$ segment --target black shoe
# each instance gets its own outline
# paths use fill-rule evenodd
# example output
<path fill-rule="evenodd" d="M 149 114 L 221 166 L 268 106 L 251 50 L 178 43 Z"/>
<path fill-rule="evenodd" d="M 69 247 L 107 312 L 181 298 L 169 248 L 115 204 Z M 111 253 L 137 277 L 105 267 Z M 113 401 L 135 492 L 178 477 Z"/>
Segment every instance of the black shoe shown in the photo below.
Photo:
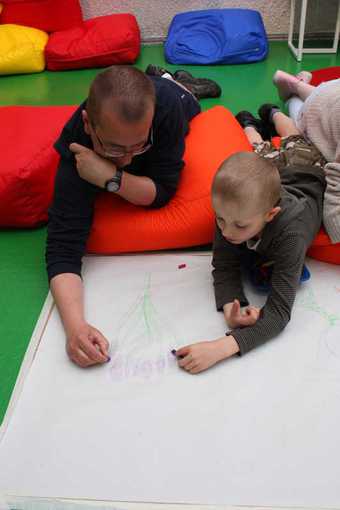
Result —
<path fill-rule="evenodd" d="M 174 76 L 175 80 L 180 81 L 182 80 L 187 81 L 193 81 L 198 80 L 192 74 L 185 70 L 177 70 L 176 72 L 175 70 Z"/>
<path fill-rule="evenodd" d="M 187 88 L 194 94 L 197 99 L 207 98 L 211 97 L 212 98 L 220 97 L 222 92 L 220 86 L 214 81 L 210 79 L 206 78 L 197 78 L 187 71 L 183 70 L 179 70 L 174 73 L 174 79 L 183 85 Z"/>
<path fill-rule="evenodd" d="M 199 100 L 205 98 L 213 98 L 220 97 L 221 93 L 221 88 L 216 83 L 211 80 L 199 81 L 198 80 L 192 81 L 182 81 L 176 80 L 185 87 Z"/>
<path fill-rule="evenodd" d="M 235 115 L 235 117 L 239 123 L 243 128 L 248 127 L 253 127 L 261 136 L 264 140 L 266 140 L 268 135 L 267 130 L 266 132 L 265 126 L 262 120 L 256 118 L 248 111 L 242 111 Z"/>
<path fill-rule="evenodd" d="M 158 76 L 160 77 L 167 73 L 168 74 L 170 74 L 173 79 L 174 77 L 174 75 L 169 71 L 162 67 L 151 64 L 149 64 L 146 69 L 144 73 L 150 76 Z"/>
<path fill-rule="evenodd" d="M 273 104 L 267 103 L 268 104 L 264 104 L 259 108 L 258 113 L 260 118 L 268 129 L 270 136 L 270 138 L 274 136 L 278 136 L 278 134 L 275 128 L 275 126 L 273 122 L 272 117 L 273 112 L 277 111 L 281 111 L 279 107 L 278 106 Z"/>

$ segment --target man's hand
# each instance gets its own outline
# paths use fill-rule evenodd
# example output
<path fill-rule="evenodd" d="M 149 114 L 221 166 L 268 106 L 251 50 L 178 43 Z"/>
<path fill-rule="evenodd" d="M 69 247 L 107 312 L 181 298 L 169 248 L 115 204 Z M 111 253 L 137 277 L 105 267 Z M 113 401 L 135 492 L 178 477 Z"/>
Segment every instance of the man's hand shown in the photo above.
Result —
<path fill-rule="evenodd" d="M 69 147 L 71 151 L 75 154 L 76 163 L 78 172 L 81 178 L 99 187 L 104 188 L 106 181 L 114 177 L 116 170 L 116 165 L 112 162 L 96 154 L 93 150 L 76 143 L 71 143 Z"/>
<path fill-rule="evenodd" d="M 241 311 L 240 303 L 236 298 L 232 303 L 225 304 L 223 308 L 225 318 L 228 325 L 231 328 L 250 326 L 254 325 L 257 321 L 259 317 L 260 313 L 260 309 L 256 307 L 252 306 L 248 306 Z"/>
<path fill-rule="evenodd" d="M 84 368 L 92 365 L 105 363 L 110 360 L 108 352 L 109 350 L 109 343 L 103 335 L 94 327 L 86 323 L 85 323 L 67 336 L 66 350 L 70 359 L 79 366 Z"/>
<path fill-rule="evenodd" d="M 218 362 L 231 356 L 239 352 L 239 347 L 234 337 L 230 335 L 211 341 L 205 341 L 189 345 L 176 350 L 176 354 L 178 361 L 178 365 L 185 370 L 192 374 L 196 374 L 205 370 L 214 365 Z"/>

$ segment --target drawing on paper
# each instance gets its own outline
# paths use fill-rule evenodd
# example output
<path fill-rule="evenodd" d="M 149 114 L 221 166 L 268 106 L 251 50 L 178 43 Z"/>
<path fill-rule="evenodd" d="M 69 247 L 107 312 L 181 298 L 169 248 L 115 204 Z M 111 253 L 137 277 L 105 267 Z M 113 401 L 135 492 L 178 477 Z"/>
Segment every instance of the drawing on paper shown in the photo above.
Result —
<path fill-rule="evenodd" d="M 306 288 L 303 293 L 302 293 L 297 296 L 296 305 L 318 314 L 326 320 L 327 326 L 320 335 L 320 344 L 326 347 L 328 354 L 334 357 L 340 358 L 340 334 L 339 329 L 335 327 L 339 324 L 340 319 L 340 315 L 338 314 L 328 312 L 324 307 L 319 304 L 311 288 Z"/>
<path fill-rule="evenodd" d="M 118 328 L 116 337 L 111 345 L 115 353 L 112 358 L 109 367 L 110 376 L 112 380 L 120 380 L 133 378 L 144 379 L 155 379 L 176 368 L 176 363 L 171 351 L 176 344 L 176 338 L 171 326 L 160 314 L 152 301 L 151 290 L 151 276 L 149 273 L 143 293 L 136 299 L 122 319 Z"/>
<path fill-rule="evenodd" d="M 322 316 L 327 322 L 329 326 L 334 326 L 338 320 L 340 322 L 340 315 L 338 314 L 330 313 L 322 306 L 318 303 L 312 289 L 308 287 L 302 292 L 297 295 L 296 302 L 296 306 L 304 308 L 306 310 L 312 311 Z"/>

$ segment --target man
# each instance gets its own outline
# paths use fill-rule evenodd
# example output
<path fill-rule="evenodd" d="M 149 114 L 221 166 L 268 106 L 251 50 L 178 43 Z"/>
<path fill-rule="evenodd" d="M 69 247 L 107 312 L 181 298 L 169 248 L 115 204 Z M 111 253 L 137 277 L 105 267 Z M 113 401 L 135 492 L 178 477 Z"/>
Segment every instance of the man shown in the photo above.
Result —
<path fill-rule="evenodd" d="M 183 166 L 184 140 L 189 128 L 189 122 L 200 110 L 200 106 L 192 93 L 172 79 L 147 75 L 135 68 L 126 66 L 114 66 L 98 74 L 91 86 L 88 99 L 77 110 L 65 126 L 55 146 L 61 157 L 56 177 L 54 198 L 49 213 L 46 259 L 51 291 L 57 305 L 66 332 L 66 349 L 70 359 L 80 366 L 84 367 L 108 361 L 109 342 L 94 326 L 88 324 L 84 315 L 83 290 L 81 275 L 81 262 L 92 223 L 94 204 L 97 193 L 105 189 L 136 205 L 158 208 L 164 206 L 175 193 Z"/>

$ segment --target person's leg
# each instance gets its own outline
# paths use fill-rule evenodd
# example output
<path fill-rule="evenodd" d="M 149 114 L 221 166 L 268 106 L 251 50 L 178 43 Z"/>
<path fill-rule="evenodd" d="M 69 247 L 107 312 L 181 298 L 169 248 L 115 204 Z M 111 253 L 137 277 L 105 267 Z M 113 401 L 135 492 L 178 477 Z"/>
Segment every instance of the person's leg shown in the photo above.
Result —
<path fill-rule="evenodd" d="M 261 139 L 259 142 L 256 138 L 255 143 L 260 143 L 266 140 L 270 140 L 270 134 L 268 128 L 264 124 L 262 120 L 258 119 L 249 111 L 243 110 L 235 115 L 236 120 L 237 120 L 243 129 L 250 127 L 254 129 L 259 135 Z M 251 139 L 249 143 L 253 143 Z"/>
<path fill-rule="evenodd" d="M 289 117 L 296 123 L 301 109 L 304 103 L 298 96 L 293 96 L 287 100 L 286 105 L 287 108 L 289 113 Z"/>
<path fill-rule="evenodd" d="M 313 91 L 316 88 L 303 80 L 298 78 L 295 76 L 280 70 L 279 70 L 274 74 L 273 81 L 277 88 L 280 98 L 285 101 L 294 95 L 298 96 L 303 102 Z"/>
<path fill-rule="evenodd" d="M 296 126 L 294 121 L 289 117 L 280 111 L 275 111 L 272 116 L 272 120 L 275 126 L 278 135 L 282 137 L 286 137 L 296 135 L 300 135 L 300 133 Z"/>

